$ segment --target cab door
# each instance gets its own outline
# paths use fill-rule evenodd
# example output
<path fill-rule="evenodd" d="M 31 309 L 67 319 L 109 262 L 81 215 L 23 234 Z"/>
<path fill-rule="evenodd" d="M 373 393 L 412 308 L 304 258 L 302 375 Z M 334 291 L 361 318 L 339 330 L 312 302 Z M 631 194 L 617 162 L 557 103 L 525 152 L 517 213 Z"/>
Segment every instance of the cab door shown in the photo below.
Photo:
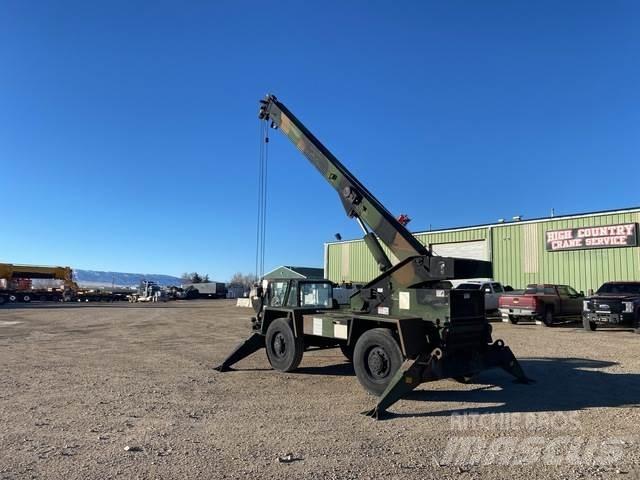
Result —
<path fill-rule="evenodd" d="M 503 288 L 500 283 L 494 282 L 483 284 L 483 289 L 485 293 L 485 310 L 498 310 L 498 303 L 500 295 L 504 292 Z"/>
<path fill-rule="evenodd" d="M 560 312 L 556 313 L 563 316 L 575 316 L 581 314 L 582 310 L 582 298 L 579 293 L 569 286 L 561 285 L 557 287 L 557 291 L 560 298 L 559 299 Z"/>

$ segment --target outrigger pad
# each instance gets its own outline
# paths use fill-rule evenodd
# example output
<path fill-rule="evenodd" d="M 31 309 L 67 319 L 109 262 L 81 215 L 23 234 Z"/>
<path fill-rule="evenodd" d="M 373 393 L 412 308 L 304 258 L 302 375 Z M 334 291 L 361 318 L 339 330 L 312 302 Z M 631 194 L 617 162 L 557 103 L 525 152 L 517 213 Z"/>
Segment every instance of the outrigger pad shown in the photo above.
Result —
<path fill-rule="evenodd" d="M 459 376 L 478 373 L 483 370 L 499 367 L 516 378 L 518 382 L 527 384 L 535 382 L 526 376 L 519 363 L 511 351 L 500 339 L 489 345 L 484 354 L 470 363 L 464 362 L 457 362 L 455 356 L 448 358 L 438 347 L 430 353 L 423 353 L 414 360 L 406 360 L 398 370 L 381 396 L 373 409 L 361 413 L 377 420 L 387 416 L 387 409 L 405 395 L 415 389 L 420 383 Z"/>
<path fill-rule="evenodd" d="M 497 340 L 492 344 L 490 345 L 487 353 L 486 364 L 486 369 L 496 367 L 500 367 L 515 378 L 517 383 L 528 384 L 535 383 L 534 380 L 527 377 L 518 361 L 509 347 L 506 346 L 502 340 Z"/>
<path fill-rule="evenodd" d="M 258 333 L 254 333 L 240 344 L 236 348 L 221 364 L 213 368 L 220 372 L 226 372 L 231 370 L 231 366 L 241 360 L 252 354 L 265 346 L 264 336 Z"/>
<path fill-rule="evenodd" d="M 401 366 L 391 380 L 388 386 L 379 398 L 378 402 L 374 408 L 370 410 L 362 412 L 362 414 L 378 420 L 388 416 L 387 408 L 411 391 L 422 382 L 424 377 L 428 376 L 432 366 L 433 357 L 428 354 L 422 354 L 413 360 L 406 360 Z"/>

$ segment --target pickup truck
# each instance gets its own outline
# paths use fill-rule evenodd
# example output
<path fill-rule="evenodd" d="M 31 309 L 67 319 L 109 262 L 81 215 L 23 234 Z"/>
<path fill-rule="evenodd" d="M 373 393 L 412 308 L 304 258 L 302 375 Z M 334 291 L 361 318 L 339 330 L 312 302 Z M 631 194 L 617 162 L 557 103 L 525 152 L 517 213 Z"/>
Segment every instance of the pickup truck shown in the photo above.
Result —
<path fill-rule="evenodd" d="M 485 304 L 485 311 L 489 312 L 498 311 L 498 303 L 499 297 L 505 293 L 505 289 L 499 282 L 478 280 L 465 280 L 460 282 L 453 281 L 452 283 L 456 289 L 476 290 L 480 290 L 484 292 Z"/>
<path fill-rule="evenodd" d="M 595 331 L 598 325 L 614 325 L 627 324 L 633 327 L 636 333 L 640 333 L 640 282 L 606 282 L 599 288 L 595 294 L 584 300 L 583 305 L 583 325 L 586 331 Z"/>
<path fill-rule="evenodd" d="M 504 322 L 509 322 L 516 324 L 522 319 L 531 319 L 546 326 L 552 326 L 556 319 L 574 317 L 579 318 L 582 313 L 584 294 L 566 285 L 538 284 L 529 284 L 523 293 L 507 294 L 502 295 L 499 300 L 499 308 Z"/>

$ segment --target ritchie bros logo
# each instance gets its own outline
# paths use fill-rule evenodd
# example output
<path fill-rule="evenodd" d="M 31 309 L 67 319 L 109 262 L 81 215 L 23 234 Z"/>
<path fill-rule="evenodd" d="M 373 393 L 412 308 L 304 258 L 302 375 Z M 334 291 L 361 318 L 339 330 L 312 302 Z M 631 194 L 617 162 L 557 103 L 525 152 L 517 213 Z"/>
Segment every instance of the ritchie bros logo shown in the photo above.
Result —
<path fill-rule="evenodd" d="M 636 223 L 631 224 L 626 224 L 606 226 L 586 227 L 572 229 L 548 231 L 546 233 L 546 246 L 548 251 L 570 250 L 579 249 L 637 246 Z"/>

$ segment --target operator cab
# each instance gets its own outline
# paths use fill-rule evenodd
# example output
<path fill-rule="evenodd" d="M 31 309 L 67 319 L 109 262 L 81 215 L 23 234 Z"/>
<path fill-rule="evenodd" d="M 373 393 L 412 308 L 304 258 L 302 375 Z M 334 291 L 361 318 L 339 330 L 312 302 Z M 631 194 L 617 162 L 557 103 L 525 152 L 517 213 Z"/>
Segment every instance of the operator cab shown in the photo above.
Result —
<path fill-rule="evenodd" d="M 331 281 L 321 280 L 280 279 L 268 281 L 265 293 L 265 306 L 278 307 L 297 307 L 323 309 L 329 309 L 333 308 L 333 287 Z"/>

